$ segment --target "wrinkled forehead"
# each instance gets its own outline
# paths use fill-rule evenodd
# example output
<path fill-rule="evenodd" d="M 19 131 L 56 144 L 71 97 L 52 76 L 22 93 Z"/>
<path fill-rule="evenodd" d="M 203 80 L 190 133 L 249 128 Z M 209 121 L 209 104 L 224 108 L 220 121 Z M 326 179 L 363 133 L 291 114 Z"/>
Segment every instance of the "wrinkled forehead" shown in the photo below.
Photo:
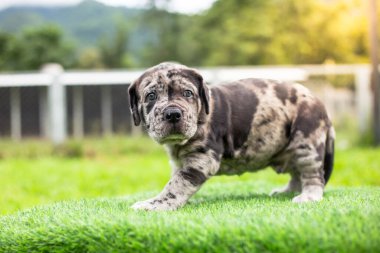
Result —
<path fill-rule="evenodd" d="M 193 77 L 189 73 L 189 69 L 183 68 L 160 68 L 158 69 L 148 70 L 141 76 L 140 81 L 140 89 L 141 91 L 153 89 L 163 90 L 167 87 L 171 87 L 175 88 L 176 87 L 189 88 L 196 89 L 195 85 L 196 83 Z"/>

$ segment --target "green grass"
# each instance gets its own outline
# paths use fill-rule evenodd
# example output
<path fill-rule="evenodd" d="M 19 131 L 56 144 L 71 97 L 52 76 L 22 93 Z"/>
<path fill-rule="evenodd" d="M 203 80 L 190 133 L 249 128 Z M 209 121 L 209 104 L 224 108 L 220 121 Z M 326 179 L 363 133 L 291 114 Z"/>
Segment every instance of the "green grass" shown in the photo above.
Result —
<path fill-rule="evenodd" d="M 70 199 L 78 199 L 86 197 L 105 196 L 112 196 L 137 192 L 147 190 L 156 190 L 161 188 L 169 178 L 170 172 L 167 157 L 161 147 L 146 138 L 123 138 L 106 139 L 101 141 L 93 140 L 85 140 L 83 144 L 73 143 L 54 149 L 50 144 L 38 141 L 30 141 L 20 144 L 5 142 L 0 143 L 0 153 L 3 157 L 0 161 L 0 214 L 8 214 L 15 211 L 41 204 Z M 71 157 L 73 153 L 80 153 L 80 156 Z"/>
<path fill-rule="evenodd" d="M 0 214 L 7 214 L 40 204 L 50 203 L 65 200 L 72 200 L 96 196 L 109 197 L 134 193 L 144 191 L 160 190 L 165 184 L 169 178 L 170 174 L 168 159 L 162 147 L 153 143 L 147 138 L 120 138 L 100 140 L 86 140 L 82 143 L 72 142 L 59 148 L 54 148 L 48 143 L 37 141 L 30 141 L 19 144 L 4 141 L 0 143 L 0 172 Z M 380 186 L 380 149 L 362 148 L 352 148 L 345 150 L 339 149 L 336 153 L 336 159 L 334 171 L 329 185 L 342 186 L 352 186 L 369 185 Z M 278 175 L 270 169 L 257 173 L 247 174 L 240 176 L 226 176 L 213 178 L 208 184 L 215 182 L 251 181 L 263 181 L 277 185 L 285 184 L 288 179 L 288 175 Z"/>
<path fill-rule="evenodd" d="M 152 195 L 154 193 L 133 195 L 126 198 L 103 198 L 63 202 L 31 209 L 0 218 L 0 250 L 7 252 L 157 252 L 376 252 L 380 247 L 380 187 L 349 187 L 328 188 L 323 202 L 297 205 L 290 202 L 292 195 L 271 198 L 266 194 L 270 187 L 262 182 L 236 182 L 232 183 L 217 183 L 206 185 L 190 202 L 185 208 L 174 212 L 148 212 L 131 210 L 130 205 L 135 201 Z"/>
<path fill-rule="evenodd" d="M 325 198 L 322 202 L 296 206 L 290 202 L 292 195 L 273 198 L 267 197 L 270 190 L 286 183 L 288 175 L 277 175 L 270 169 L 240 176 L 225 176 L 212 178 L 191 201 L 189 205 L 179 211 L 155 213 L 137 212 L 129 208 L 134 201 L 154 196 L 166 184 L 170 174 L 168 160 L 162 148 L 145 137 L 136 139 L 116 137 L 103 140 L 86 140 L 82 143 L 72 141 L 58 148 L 41 141 L 28 141 L 18 145 L 5 140 L 0 143 L 0 215 L 0 252 L 41 252 L 45 251 L 68 252 L 103 252 L 107 251 L 170 252 L 256 252 L 376 252 L 380 247 L 380 149 L 347 147 L 338 143 L 334 172 L 326 190 Z"/>

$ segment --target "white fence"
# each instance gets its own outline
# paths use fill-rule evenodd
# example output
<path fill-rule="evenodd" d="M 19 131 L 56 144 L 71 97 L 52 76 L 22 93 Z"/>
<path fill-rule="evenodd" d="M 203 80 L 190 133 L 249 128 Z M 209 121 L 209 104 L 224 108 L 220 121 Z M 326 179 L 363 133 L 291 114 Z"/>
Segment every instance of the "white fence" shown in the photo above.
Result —
<path fill-rule="evenodd" d="M 84 121 L 83 110 L 83 87 L 89 85 L 101 85 L 101 97 L 100 102 L 101 106 L 101 126 L 103 133 L 108 134 L 112 132 L 112 96 L 109 86 L 114 85 L 128 85 L 141 74 L 143 70 L 92 71 L 64 71 L 59 65 L 49 64 L 38 73 L 28 73 L 0 74 L 0 88 L 10 87 L 10 134 L 13 139 L 17 140 L 22 137 L 22 130 L 20 98 L 20 87 L 32 87 L 41 86 L 46 88 L 40 90 L 39 99 L 39 121 L 41 135 L 49 138 L 55 143 L 62 143 L 68 136 L 67 102 L 66 95 L 68 87 L 73 87 L 72 107 L 73 115 L 72 127 L 73 137 L 82 137 Z M 300 66 L 274 66 L 198 68 L 206 81 L 212 84 L 250 77 L 274 79 L 289 81 L 305 81 L 312 75 L 355 75 L 356 99 L 356 113 L 361 131 L 365 131 L 369 120 L 371 105 L 371 95 L 369 87 L 370 69 L 369 65 L 302 65 Z M 127 94 L 125 89 L 125 97 L 127 100 Z"/>

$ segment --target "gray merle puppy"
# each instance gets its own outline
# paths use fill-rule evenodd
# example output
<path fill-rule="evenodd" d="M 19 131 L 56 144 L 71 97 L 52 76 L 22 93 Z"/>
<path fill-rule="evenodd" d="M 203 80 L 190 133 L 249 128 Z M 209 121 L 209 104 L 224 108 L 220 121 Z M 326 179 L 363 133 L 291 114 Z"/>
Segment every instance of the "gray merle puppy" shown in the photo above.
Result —
<path fill-rule="evenodd" d="M 292 200 L 297 203 L 322 200 L 324 187 L 332 173 L 334 150 L 334 130 L 322 103 L 302 85 L 259 79 L 245 79 L 223 85 L 209 87 L 205 84 L 201 75 L 195 70 L 176 63 L 162 63 L 145 71 L 129 88 L 130 105 L 135 125 L 143 124 L 151 138 L 164 145 L 169 155 L 172 169 L 172 177 L 160 194 L 148 200 L 135 203 L 132 207 L 136 209 L 149 210 L 174 210 L 185 205 L 189 198 L 200 189 L 201 185 L 212 176 L 223 174 L 241 174 L 245 172 L 253 172 L 271 166 L 277 173 L 289 173 L 291 177 L 290 182 L 283 188 L 274 190 L 272 194 L 297 191 L 301 193 Z"/>

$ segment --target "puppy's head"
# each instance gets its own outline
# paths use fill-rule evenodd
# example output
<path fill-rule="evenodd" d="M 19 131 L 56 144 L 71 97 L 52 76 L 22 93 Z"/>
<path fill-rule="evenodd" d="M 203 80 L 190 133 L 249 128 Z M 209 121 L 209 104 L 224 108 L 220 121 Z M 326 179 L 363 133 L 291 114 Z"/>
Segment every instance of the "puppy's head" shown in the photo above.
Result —
<path fill-rule="evenodd" d="M 203 121 L 209 112 L 209 93 L 201 75 L 195 70 L 179 64 L 173 63 L 162 63 L 147 70 L 130 86 L 129 91 L 130 107 L 136 127 L 142 122 L 145 126 L 150 136 L 159 143 L 178 144 L 185 143 L 196 133 L 199 123 Z"/>

